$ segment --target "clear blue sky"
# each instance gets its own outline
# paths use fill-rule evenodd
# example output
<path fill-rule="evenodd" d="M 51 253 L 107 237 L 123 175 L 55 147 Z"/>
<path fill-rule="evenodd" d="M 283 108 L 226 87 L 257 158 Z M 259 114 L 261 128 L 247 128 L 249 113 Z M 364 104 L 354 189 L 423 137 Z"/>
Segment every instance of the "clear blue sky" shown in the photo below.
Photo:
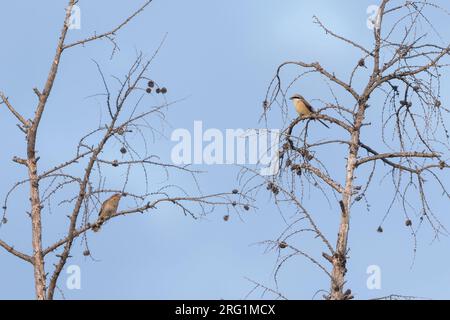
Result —
<path fill-rule="evenodd" d="M 40 166 L 51 166 L 72 153 L 81 133 L 98 125 L 100 102 L 86 97 L 101 91 L 101 83 L 91 59 L 99 60 L 108 75 L 123 75 L 135 57 L 136 49 L 150 56 L 167 31 L 167 41 L 149 72 L 169 88 L 169 99 L 190 97 L 168 112 L 167 136 L 175 128 L 192 129 L 194 120 L 202 120 L 205 128 L 257 128 L 266 88 L 278 64 L 285 60 L 319 61 L 336 72 L 347 75 L 359 57 L 358 52 L 328 38 L 311 20 L 314 15 L 342 34 L 370 46 L 372 34 L 366 27 L 366 8 L 378 1 L 370 0 L 332 1 L 256 0 L 206 1 L 156 0 L 145 12 L 119 33 L 117 40 L 121 49 L 113 61 L 109 61 L 111 45 L 105 40 L 69 51 L 63 57 L 57 81 L 39 135 Z M 135 299 L 241 299 L 253 288 L 246 276 L 273 288 L 274 253 L 265 254 L 263 247 L 251 244 L 276 237 L 285 225 L 269 198 L 262 195 L 256 204 L 258 208 L 224 223 L 220 210 L 201 221 L 194 221 L 172 207 L 163 207 L 146 215 L 121 218 L 110 223 L 98 234 L 90 237 L 90 249 L 97 261 L 83 257 L 80 242 L 75 243 L 71 264 L 80 265 L 82 273 L 82 290 L 65 289 L 66 273 L 62 274 L 59 284 L 66 297 L 72 299 L 110 298 Z M 449 238 L 434 240 L 429 228 L 423 228 L 419 235 L 416 262 L 411 269 L 413 243 L 402 214 L 391 214 L 382 234 L 375 232 L 388 204 L 386 197 L 391 190 L 377 183 L 372 190 L 370 213 L 362 205 L 355 207 L 351 229 L 348 283 L 358 298 L 372 298 L 393 293 L 434 298 L 450 298 Z M 2 3 L 0 13 L 3 46 L 0 52 L 0 86 L 23 114 L 30 116 L 37 101 L 31 88 L 42 86 L 52 59 L 64 12 L 65 1 L 10 1 Z M 11 162 L 13 155 L 24 156 L 24 140 L 11 115 L 0 106 L 0 194 L 2 201 L 11 184 L 26 174 L 25 170 Z M 108 30 L 143 1 L 81 1 L 82 29 L 70 31 L 69 39 L 79 39 L 96 32 Z M 310 299 L 317 289 L 329 289 L 328 280 L 304 259 L 294 258 L 284 267 L 279 280 L 279 290 L 290 299 Z M 32 267 L 0 249 L 0 298 L 34 298 Z M 26 217 L 27 203 L 26 188 L 12 198 L 8 224 L 0 229 L 0 238 L 30 253 L 30 226 Z M 204 192 L 229 191 L 235 187 L 238 168 L 231 166 L 197 166 L 207 172 L 200 179 Z M 312 198 L 306 205 L 322 213 L 317 218 L 334 241 L 336 214 L 325 202 Z M 60 226 L 52 221 L 61 213 L 56 210 L 44 218 L 44 243 L 49 244 L 63 235 Z M 375 264 L 382 269 L 382 290 L 367 290 L 366 285 L 366 267 Z M 433 201 L 443 223 L 450 224 L 448 200 L 436 193 Z M 307 98 L 321 98 L 326 89 L 322 83 L 308 83 Z M 152 147 L 163 157 L 169 157 L 171 144 L 161 139 Z M 448 78 L 442 84 L 445 101 L 450 98 L 445 89 L 450 85 Z M 131 188 L 142 188 L 140 179 L 132 179 Z M 188 183 L 175 175 L 172 183 Z M 448 26 L 448 21 L 436 20 L 437 25 Z M 442 28 L 443 36 L 448 39 L 449 28 Z"/>

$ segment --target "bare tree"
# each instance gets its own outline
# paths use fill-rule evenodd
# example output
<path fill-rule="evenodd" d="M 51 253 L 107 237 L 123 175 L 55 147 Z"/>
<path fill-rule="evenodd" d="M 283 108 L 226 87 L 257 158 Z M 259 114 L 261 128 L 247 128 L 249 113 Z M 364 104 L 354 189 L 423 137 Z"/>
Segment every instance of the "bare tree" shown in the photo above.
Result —
<path fill-rule="evenodd" d="M 318 267 L 330 279 L 330 290 L 320 290 L 326 299 L 341 300 L 354 298 L 351 289 L 346 287 L 347 261 L 349 257 L 348 241 L 353 207 L 359 201 L 367 201 L 375 177 L 390 178 L 394 192 L 383 221 L 397 204 L 405 214 L 405 225 L 411 229 L 414 240 L 419 229 L 427 222 L 437 236 L 448 233 L 429 199 L 431 190 L 440 190 L 443 201 L 448 201 L 450 195 L 447 188 L 448 176 L 449 137 L 446 122 L 450 110 L 441 99 L 441 84 L 442 70 L 447 67 L 450 45 L 442 39 L 430 18 L 430 9 L 449 17 L 448 11 L 429 1 L 405 1 L 381 0 L 373 31 L 373 46 L 368 48 L 331 30 L 315 16 L 314 21 L 327 35 L 339 40 L 346 46 L 360 52 L 361 57 L 349 71 L 347 79 L 317 62 L 287 61 L 279 66 L 267 92 L 263 116 L 266 122 L 275 117 L 273 110 L 280 110 L 285 126 L 279 148 L 279 173 L 271 178 L 255 179 L 257 172 L 248 168 L 243 170 L 246 194 L 255 193 L 264 186 L 272 193 L 278 206 L 289 204 L 295 212 L 293 220 L 287 220 L 287 227 L 278 239 L 265 242 L 269 249 L 278 250 L 278 260 L 275 279 L 282 265 L 291 257 L 303 256 Z M 330 92 L 331 101 L 324 101 L 324 96 L 312 101 L 318 111 L 289 121 L 287 108 L 292 108 L 287 98 L 306 80 L 324 84 L 324 92 Z M 307 201 L 309 196 L 316 189 L 340 216 L 336 226 L 337 238 L 325 234 L 316 219 L 320 214 L 314 204 Z M 309 235 L 321 242 L 323 249 L 321 256 L 296 244 L 297 238 Z M 282 72 L 289 67 L 301 70 L 290 80 Z M 317 124 L 317 118 L 333 126 L 330 134 Z M 335 164 L 345 160 L 345 167 L 338 173 Z M 384 232 L 381 224 L 377 232 Z M 333 138 L 322 138 L 331 134 Z M 318 125 L 322 131 L 315 131 Z"/>
<path fill-rule="evenodd" d="M 67 160 L 53 167 L 47 168 L 44 160 L 38 161 L 44 154 L 37 155 L 38 130 L 45 115 L 49 98 L 64 56 L 74 47 L 83 46 L 99 40 L 109 40 L 113 45 L 113 53 L 118 48 L 115 39 L 117 33 L 151 4 L 152 0 L 145 1 L 138 9 L 110 31 L 102 33 L 95 33 L 91 37 L 66 44 L 72 10 L 79 1 L 70 0 L 47 79 L 42 89 L 33 88 L 38 100 L 31 120 L 14 106 L 14 99 L 0 91 L 0 103 L 7 108 L 19 123 L 18 127 L 26 139 L 26 158 L 14 157 L 13 161 L 27 169 L 27 177 L 13 185 L 6 196 L 3 208 L 2 228 L 8 221 L 8 201 L 17 190 L 28 185 L 29 191 L 24 200 L 29 198 L 31 209 L 28 213 L 31 221 L 32 241 L 32 253 L 28 254 L 5 241 L 0 240 L 0 245 L 10 253 L 32 265 L 34 269 L 34 285 L 37 299 L 53 299 L 61 272 L 71 256 L 73 244 L 80 237 L 86 248 L 84 255 L 89 256 L 88 233 L 95 225 L 90 217 L 98 214 L 102 201 L 109 195 L 118 193 L 125 197 L 128 208 L 113 214 L 109 219 L 136 213 L 143 213 L 153 210 L 166 203 L 180 209 L 185 215 L 197 218 L 213 211 L 216 206 L 223 206 L 225 210 L 237 210 L 243 203 L 231 199 L 236 196 L 236 192 L 209 194 L 202 193 L 197 181 L 198 172 L 187 166 L 180 166 L 160 160 L 159 154 L 150 154 L 149 135 L 158 136 L 158 131 L 153 122 L 165 123 L 165 111 L 177 101 L 168 102 L 165 98 L 166 88 L 147 76 L 147 71 L 154 58 L 146 59 L 143 54 L 138 54 L 124 78 L 105 76 L 99 63 L 94 62 L 105 91 L 96 96 L 102 97 L 108 120 L 80 138 L 73 156 L 67 156 Z M 58 205 L 57 210 L 60 215 L 69 217 L 69 222 L 64 237 L 45 246 L 42 240 L 43 232 L 42 217 L 52 206 L 55 201 Z M 122 187 L 118 188 L 102 174 L 107 166 L 121 170 L 123 178 Z M 186 174 L 192 178 L 193 190 L 188 190 L 170 181 L 173 174 Z M 142 191 L 138 194 L 127 191 L 129 182 L 134 172 L 138 172 L 142 183 Z M 115 144 L 121 145 L 122 160 L 108 159 L 103 156 Z M 162 102 L 158 105 L 148 106 L 147 98 L 156 92 L 160 94 Z M 166 177 L 162 186 L 154 184 L 149 180 L 149 174 L 155 176 L 157 172 Z M 51 273 L 46 263 L 47 259 L 56 262 Z"/>

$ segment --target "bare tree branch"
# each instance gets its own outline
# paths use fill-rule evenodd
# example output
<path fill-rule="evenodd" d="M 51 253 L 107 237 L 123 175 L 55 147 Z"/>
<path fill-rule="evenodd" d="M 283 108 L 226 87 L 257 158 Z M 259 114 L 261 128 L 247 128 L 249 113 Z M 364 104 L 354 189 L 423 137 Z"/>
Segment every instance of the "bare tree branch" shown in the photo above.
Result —
<path fill-rule="evenodd" d="M 20 113 L 16 111 L 9 101 L 7 97 L 5 96 L 3 92 L 0 92 L 0 98 L 2 99 L 2 103 L 4 103 L 15 117 L 23 124 L 25 128 L 29 127 L 30 126 L 30 122 L 26 120 L 25 119 Z"/>
<path fill-rule="evenodd" d="M 150 5 L 153 0 L 147 0 L 142 6 L 131 15 L 127 17 L 124 21 L 111 30 L 98 35 L 94 35 L 85 39 L 74 42 L 63 46 L 63 50 L 64 50 L 80 45 L 84 45 L 87 43 L 105 38 L 109 38 L 110 36 L 114 36 L 117 32 L 125 26 L 132 20 L 142 12 L 144 11 L 146 7 Z"/>
<path fill-rule="evenodd" d="M 5 241 L 0 240 L 0 246 L 17 257 L 28 262 L 33 263 L 32 257 L 21 252 L 15 249 L 11 246 L 4 242 Z"/>

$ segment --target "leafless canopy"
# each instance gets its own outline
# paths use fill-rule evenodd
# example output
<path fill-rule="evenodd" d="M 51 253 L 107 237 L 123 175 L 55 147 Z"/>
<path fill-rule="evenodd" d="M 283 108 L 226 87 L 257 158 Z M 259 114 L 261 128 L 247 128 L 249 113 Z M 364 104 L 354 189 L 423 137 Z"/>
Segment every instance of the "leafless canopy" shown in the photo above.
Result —
<path fill-rule="evenodd" d="M 255 171 L 244 170 L 247 192 L 256 193 L 263 185 L 272 193 L 278 206 L 287 203 L 295 208 L 294 219 L 287 219 L 288 226 L 279 239 L 268 241 L 269 248 L 275 248 L 279 253 L 277 272 L 286 260 L 294 256 L 303 256 L 323 271 L 330 279 L 330 289 L 324 297 L 328 299 L 348 299 L 354 297 L 349 289 L 345 289 L 348 253 L 348 242 L 351 210 L 357 202 L 364 201 L 368 204 L 375 177 L 380 177 L 384 186 L 388 177 L 394 189 L 382 223 L 395 205 L 401 207 L 406 221 L 414 237 L 423 225 L 428 224 L 437 236 L 448 233 L 429 199 L 430 193 L 439 190 L 443 201 L 448 201 L 449 136 L 447 125 L 449 106 L 441 97 L 441 76 L 448 64 L 450 42 L 443 40 L 430 16 L 434 14 L 449 20 L 448 11 L 429 1 L 409 1 L 381 0 L 373 31 L 373 45 L 369 46 L 349 39 L 330 29 L 315 16 L 313 21 L 327 36 L 342 41 L 342 45 L 361 53 L 347 75 L 339 75 L 319 62 L 287 61 L 280 65 L 267 91 L 262 118 L 269 122 L 279 110 L 285 122 L 282 141 L 279 146 L 279 174 L 256 184 Z M 324 96 L 310 97 L 318 112 L 289 121 L 288 111 L 291 106 L 288 97 L 307 81 L 324 84 Z M 340 218 L 334 230 L 338 232 L 337 238 L 327 236 L 316 221 L 320 214 L 308 200 L 314 189 L 322 194 Z M 305 238 L 308 233 L 324 245 L 321 256 L 295 245 L 298 237 Z M 315 119 L 321 119 L 334 128 L 326 132 L 322 130 L 318 133 Z M 284 71 L 299 70 L 294 77 L 289 78 Z M 344 165 L 340 173 L 335 163 Z M 378 231 L 383 232 L 381 224 Z"/>
<path fill-rule="evenodd" d="M 197 182 L 197 172 L 188 166 L 179 166 L 163 160 L 151 146 L 152 138 L 161 136 L 155 123 L 166 124 L 165 111 L 175 103 L 162 98 L 160 104 L 152 105 L 150 98 L 156 90 L 164 93 L 165 89 L 159 87 L 157 81 L 148 77 L 148 69 L 159 49 L 147 60 L 143 54 L 138 54 L 124 78 L 105 76 L 99 63 L 92 64 L 97 70 L 105 91 L 95 96 L 102 98 L 104 112 L 107 116 L 100 125 L 81 137 L 72 155 L 67 156 L 67 160 L 53 167 L 46 168 L 45 155 L 41 154 L 42 160 L 36 154 L 36 143 L 41 120 L 45 115 L 47 103 L 65 54 L 69 53 L 70 49 L 103 39 L 109 39 L 113 44 L 113 52 L 118 48 L 115 39 L 115 34 L 141 13 L 153 0 L 146 1 L 122 22 L 109 31 L 70 43 L 66 43 L 70 13 L 78 1 L 70 0 L 54 57 L 43 90 L 34 89 L 38 99 L 33 118 L 30 119 L 14 106 L 14 99 L 0 91 L 1 106 L 7 107 L 19 123 L 18 127 L 26 137 L 25 158 L 15 156 L 13 161 L 27 169 L 27 177 L 13 185 L 6 195 L 3 207 L 2 229 L 7 227 L 7 221 L 17 216 L 20 212 L 9 213 L 8 208 L 10 200 L 18 201 L 21 195 L 16 192 L 28 186 L 30 193 L 24 195 L 24 200 L 30 198 L 31 209 L 28 213 L 32 227 L 32 253 L 28 254 L 0 239 L 0 246 L 19 258 L 33 265 L 36 295 L 36 299 L 53 299 L 60 274 L 70 257 L 74 241 L 82 237 L 86 255 L 90 255 L 88 248 L 88 236 L 103 201 L 114 193 L 122 193 L 121 209 L 111 219 L 136 213 L 152 212 L 164 204 L 172 205 L 188 216 L 197 218 L 213 211 L 216 206 L 222 206 L 225 211 L 238 210 L 242 203 L 233 199 L 237 193 L 203 194 Z M 42 216 L 52 212 L 61 216 L 68 216 L 68 222 L 64 237 L 44 245 L 42 238 Z M 189 175 L 192 179 L 191 191 L 171 182 L 173 175 Z M 141 176 L 141 186 L 138 193 L 129 191 L 129 181 Z M 121 182 L 111 181 L 104 172 L 112 169 L 120 171 Z M 111 148 L 120 148 L 120 157 L 109 158 Z M 52 271 L 45 262 L 49 259 L 56 262 Z"/>

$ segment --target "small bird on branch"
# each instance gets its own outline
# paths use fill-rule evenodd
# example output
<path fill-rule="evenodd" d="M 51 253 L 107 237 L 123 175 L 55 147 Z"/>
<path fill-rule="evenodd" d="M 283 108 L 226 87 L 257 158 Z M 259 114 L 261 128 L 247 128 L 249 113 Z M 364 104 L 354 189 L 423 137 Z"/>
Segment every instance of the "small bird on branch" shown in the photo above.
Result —
<path fill-rule="evenodd" d="M 118 207 L 122 194 L 118 193 L 112 196 L 105 201 L 103 203 L 100 210 L 98 219 L 94 226 L 93 225 L 92 229 L 94 232 L 98 232 L 103 223 L 109 218 L 117 212 Z"/>
<path fill-rule="evenodd" d="M 297 112 L 300 116 L 307 116 L 316 112 L 309 102 L 302 96 L 299 94 L 295 94 L 289 99 L 292 100 L 292 101 Z M 329 126 L 319 119 L 317 119 L 321 124 L 328 128 L 329 128 Z"/>

